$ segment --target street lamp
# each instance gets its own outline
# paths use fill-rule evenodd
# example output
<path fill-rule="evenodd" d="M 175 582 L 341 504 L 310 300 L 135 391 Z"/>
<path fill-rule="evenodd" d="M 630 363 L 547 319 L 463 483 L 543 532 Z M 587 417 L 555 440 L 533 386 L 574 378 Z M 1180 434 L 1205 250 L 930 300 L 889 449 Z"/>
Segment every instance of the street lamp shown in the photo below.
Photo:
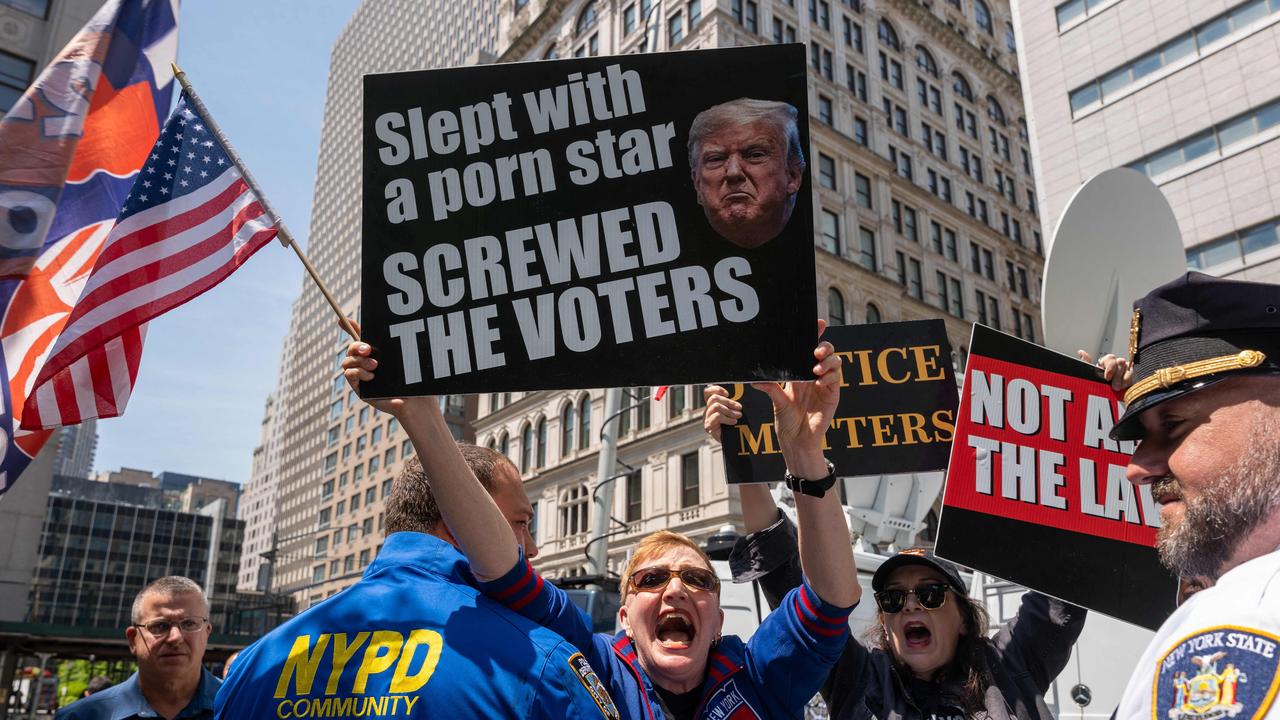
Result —
<path fill-rule="evenodd" d="M 265 560 L 266 568 L 266 576 L 264 580 L 259 582 L 259 586 L 264 588 L 265 593 L 269 595 L 274 592 L 274 569 L 279 553 L 279 546 L 284 543 L 288 543 L 305 538 L 331 532 L 333 528 L 325 527 L 281 538 L 275 530 L 273 530 L 271 547 L 258 555 Z M 352 523 L 344 527 L 349 536 L 352 528 L 360 528 L 358 523 Z"/>

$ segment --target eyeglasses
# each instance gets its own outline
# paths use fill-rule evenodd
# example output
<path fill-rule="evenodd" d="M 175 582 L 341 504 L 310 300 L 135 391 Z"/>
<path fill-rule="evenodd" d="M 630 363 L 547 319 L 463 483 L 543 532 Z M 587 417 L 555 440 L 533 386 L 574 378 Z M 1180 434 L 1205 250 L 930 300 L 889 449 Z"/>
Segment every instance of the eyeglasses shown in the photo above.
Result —
<path fill-rule="evenodd" d="M 894 614 L 902 611 L 908 595 L 915 595 L 920 605 L 924 608 L 930 610 L 938 609 L 944 605 L 950 587 L 942 583 L 930 583 L 918 587 L 913 590 L 895 589 L 888 589 L 875 593 L 875 599 L 881 611 L 887 614 Z"/>
<path fill-rule="evenodd" d="M 183 634 L 193 634 L 204 630 L 207 623 L 207 618 L 190 617 L 182 619 L 176 623 L 164 620 L 157 620 L 142 624 L 134 624 L 133 627 L 144 629 L 147 633 L 156 638 L 163 638 L 168 636 L 172 628 L 176 625 Z"/>
<path fill-rule="evenodd" d="M 678 575 L 684 585 L 697 591 L 718 592 L 720 583 L 716 575 L 709 570 L 701 568 L 686 568 L 678 571 L 662 567 L 648 567 L 635 571 L 630 578 L 630 585 L 634 590 L 644 592 L 655 592 L 664 589 L 674 575 Z"/>

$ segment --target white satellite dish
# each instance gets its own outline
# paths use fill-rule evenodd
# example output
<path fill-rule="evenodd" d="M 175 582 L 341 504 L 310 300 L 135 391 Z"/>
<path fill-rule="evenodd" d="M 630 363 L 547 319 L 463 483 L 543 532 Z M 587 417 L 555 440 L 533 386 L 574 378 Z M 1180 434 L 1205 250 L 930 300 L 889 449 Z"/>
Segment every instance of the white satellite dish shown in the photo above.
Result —
<path fill-rule="evenodd" d="M 1080 348 L 1093 354 L 1094 359 L 1111 352 L 1126 357 L 1133 301 L 1187 271 L 1185 251 L 1175 216 L 1161 190 L 1144 175 L 1129 168 L 1116 168 L 1100 173 L 1082 185 L 1071 198 L 1053 234 L 1045 266 L 1041 300 L 1045 346 L 1072 356 Z"/>

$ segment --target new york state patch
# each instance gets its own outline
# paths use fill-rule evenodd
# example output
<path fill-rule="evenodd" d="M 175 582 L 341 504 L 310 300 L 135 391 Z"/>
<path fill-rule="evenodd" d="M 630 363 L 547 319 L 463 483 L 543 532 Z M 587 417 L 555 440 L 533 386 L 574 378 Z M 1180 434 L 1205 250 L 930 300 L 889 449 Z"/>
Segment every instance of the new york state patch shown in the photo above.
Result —
<path fill-rule="evenodd" d="M 1204 629 L 1179 641 L 1156 664 L 1152 698 L 1152 720 L 1214 720 L 1218 718 L 1231 718 L 1241 720 L 1258 720 L 1264 717 L 1275 699 L 1280 682 L 1280 636 L 1252 628 L 1233 626 L 1218 626 Z"/>

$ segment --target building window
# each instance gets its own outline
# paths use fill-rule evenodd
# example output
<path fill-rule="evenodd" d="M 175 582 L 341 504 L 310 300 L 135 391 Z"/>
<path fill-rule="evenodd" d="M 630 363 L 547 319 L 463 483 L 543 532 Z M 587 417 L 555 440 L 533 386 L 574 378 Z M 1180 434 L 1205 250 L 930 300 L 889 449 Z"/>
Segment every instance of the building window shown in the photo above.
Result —
<path fill-rule="evenodd" d="M 892 205 L 893 219 L 896 233 L 915 242 L 919 243 L 917 224 L 917 218 L 915 209 L 902 203 L 897 200 L 893 200 Z"/>
<path fill-rule="evenodd" d="M 681 455 L 681 508 L 688 508 L 697 506 L 700 502 L 699 456 L 697 452 Z"/>
<path fill-rule="evenodd" d="M 1185 58 L 1199 56 L 1216 49 L 1223 43 L 1241 39 L 1249 27 L 1280 12 L 1280 2 L 1261 0 L 1247 0 L 1133 60 L 1077 88 L 1068 94 L 1073 114 L 1112 100 L 1121 95 L 1133 84 L 1143 79 L 1167 72 L 1166 68 Z M 1065 11 L 1071 3 L 1058 6 L 1060 25 Z"/>
<path fill-rule="evenodd" d="M 833 190 L 838 190 L 836 177 L 835 160 L 831 157 L 819 152 L 819 181 L 821 186 Z"/>
<path fill-rule="evenodd" d="M 578 409 L 579 429 L 578 445 L 579 449 L 585 449 L 589 447 L 591 440 L 591 429 L 592 421 L 591 414 L 592 410 L 591 405 L 591 399 L 589 395 L 584 395 L 580 401 Z"/>
<path fill-rule="evenodd" d="M 989 119 L 1003 126 L 1007 125 L 1006 117 L 1002 107 L 993 95 L 987 95 L 987 112 Z"/>
<path fill-rule="evenodd" d="M 690 0 L 687 4 L 687 9 L 689 20 L 690 31 L 701 20 L 701 0 Z"/>
<path fill-rule="evenodd" d="M 537 421 L 536 428 L 536 466 L 541 468 L 546 466 L 547 456 L 547 422 L 544 416 Z"/>
<path fill-rule="evenodd" d="M 847 86 L 857 99 L 863 102 L 867 102 L 867 81 L 865 73 L 855 69 L 853 65 L 847 63 L 846 70 Z"/>
<path fill-rule="evenodd" d="M 598 21 L 598 17 L 596 5 L 596 0 L 589 0 L 579 15 L 575 27 L 575 34 L 579 36 L 594 27 Z"/>
<path fill-rule="evenodd" d="M 590 494 L 585 485 L 576 485 L 562 491 L 559 498 L 559 536 L 564 537 L 576 535 L 588 531 L 588 505 Z"/>
<path fill-rule="evenodd" d="M 878 37 L 881 44 L 886 46 L 897 52 L 901 52 L 901 46 L 898 35 L 891 24 L 886 19 L 881 19 L 878 24 Z"/>
<path fill-rule="evenodd" d="M 648 387 L 639 387 L 633 389 L 633 394 L 636 398 L 636 426 L 637 430 L 643 430 L 649 428 L 651 421 L 651 399 L 650 392 Z"/>
<path fill-rule="evenodd" d="M 626 498 L 625 522 L 632 523 L 640 521 L 643 516 L 643 489 L 640 471 L 636 470 L 627 475 L 625 487 Z"/>
<path fill-rule="evenodd" d="M 831 99 L 822 95 L 818 95 L 818 101 L 819 119 L 828 125 L 834 125 L 833 108 Z"/>
<path fill-rule="evenodd" d="M 833 287 L 828 290 L 828 325 L 833 326 L 845 325 L 846 320 L 844 298 L 836 288 Z"/>
<path fill-rule="evenodd" d="M 0 5 L 8 6 L 41 19 L 47 19 L 50 4 L 49 0 L 0 0 Z"/>
<path fill-rule="evenodd" d="M 891 163 L 895 166 L 899 175 L 909 180 L 913 180 L 912 160 L 909 154 L 904 151 L 900 151 L 895 147 L 891 145 L 888 149 Z"/>
<path fill-rule="evenodd" d="M 686 399 L 686 390 L 684 385 L 674 385 L 669 387 L 668 393 L 669 413 L 669 417 L 673 419 L 678 417 L 683 413 L 687 406 Z"/>
<path fill-rule="evenodd" d="M 1205 157 L 1221 157 L 1227 149 L 1255 142 L 1260 134 L 1280 124 L 1280 99 L 1240 115 L 1157 151 L 1129 164 L 1130 167 L 1151 177 L 1164 174 Z"/>
<path fill-rule="evenodd" d="M 668 18 L 669 46 L 675 46 L 683 37 L 683 19 L 681 14 L 677 13 Z"/>
<path fill-rule="evenodd" d="M 1267 222 L 1188 248 L 1186 252 L 1189 268 L 1200 270 L 1220 266 L 1225 268 L 1242 267 L 1249 254 L 1277 246 L 1280 242 L 1277 238 L 1277 231 L 1280 226 L 1280 217 Z"/>
<path fill-rule="evenodd" d="M 881 322 L 881 314 L 877 306 L 873 303 L 868 303 L 866 306 L 866 324 L 873 324 Z"/>
<path fill-rule="evenodd" d="M 745 29 L 753 34 L 758 33 L 758 15 L 759 17 L 758 4 L 753 0 L 747 0 L 746 4 L 746 11 L 744 25 Z M 792 41 L 794 41 L 794 29 L 792 29 Z"/>
<path fill-rule="evenodd" d="M 634 32 L 637 28 L 636 7 L 633 3 L 624 8 L 623 17 L 623 26 L 624 34 L 628 35 Z"/>
<path fill-rule="evenodd" d="M 860 265 L 869 270 L 875 272 L 878 266 L 877 259 L 877 250 L 875 234 L 872 230 L 860 226 L 859 231 L 860 235 L 859 240 L 859 254 L 857 259 Z"/>
<path fill-rule="evenodd" d="M 836 214 L 823 208 L 821 220 L 822 243 L 821 248 L 833 254 L 839 255 L 841 251 L 840 240 L 839 218 Z"/>
<path fill-rule="evenodd" d="M 936 78 L 940 75 L 935 61 L 931 53 L 924 46 L 917 46 L 916 51 L 916 63 L 918 68 L 922 71 Z"/>
<path fill-rule="evenodd" d="M 842 18 L 844 42 L 846 46 L 851 48 L 857 53 L 862 55 L 865 51 L 863 33 L 863 28 L 858 24 L 847 17 Z"/>
<path fill-rule="evenodd" d="M 855 173 L 855 199 L 858 206 L 868 209 L 873 209 L 871 182 L 869 178 L 859 173 Z"/>
<path fill-rule="evenodd" d="M 572 401 L 566 404 L 561 415 L 561 449 L 562 455 L 568 455 L 574 448 L 574 435 L 576 428 L 577 421 L 576 416 L 576 408 Z"/>
<path fill-rule="evenodd" d="M 993 35 L 993 25 L 990 10 L 983 0 L 974 0 L 974 4 L 975 20 L 980 29 L 989 35 Z"/>
<path fill-rule="evenodd" d="M 534 450 L 534 432 L 532 424 L 526 424 L 521 433 L 521 452 L 520 469 L 522 474 L 527 473 L 533 468 Z"/>
<path fill-rule="evenodd" d="M 866 120 L 860 117 L 854 117 L 853 126 L 853 135 L 856 143 L 865 147 L 869 145 L 868 128 Z"/>

